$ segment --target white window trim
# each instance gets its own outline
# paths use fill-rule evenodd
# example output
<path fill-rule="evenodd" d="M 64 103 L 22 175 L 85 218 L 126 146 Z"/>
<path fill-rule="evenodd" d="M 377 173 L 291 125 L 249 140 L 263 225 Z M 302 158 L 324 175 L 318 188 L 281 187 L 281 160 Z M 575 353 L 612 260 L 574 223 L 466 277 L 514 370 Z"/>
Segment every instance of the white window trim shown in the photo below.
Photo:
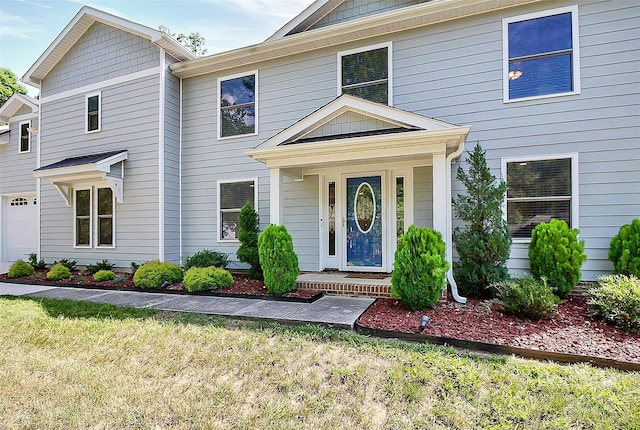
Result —
<path fill-rule="evenodd" d="M 94 213 L 93 195 L 92 186 L 84 186 L 82 187 L 74 187 L 73 192 L 73 247 L 76 249 L 88 249 L 92 248 L 93 240 L 93 211 Z M 89 234 L 89 245 L 78 245 L 77 218 L 77 191 L 89 190 L 90 194 L 90 210 L 89 219 L 90 223 Z"/>
<path fill-rule="evenodd" d="M 23 121 L 19 123 L 19 129 L 18 127 L 19 132 L 18 143 L 18 153 L 21 154 L 29 153 L 31 152 L 32 140 L 32 135 L 29 129 L 32 125 L 30 120 L 28 121 Z M 28 150 L 24 151 L 22 149 L 22 127 L 26 124 L 28 125 L 27 132 L 28 146 Z"/>
<path fill-rule="evenodd" d="M 382 43 L 353 49 L 337 52 L 337 96 L 343 95 L 342 88 L 342 57 L 348 55 L 384 48 L 387 48 L 388 57 L 387 62 L 388 60 L 388 105 L 393 107 L 393 82 L 392 41 Z"/>
<path fill-rule="evenodd" d="M 221 224 L 220 189 L 222 184 L 245 182 L 249 182 L 253 181 L 254 185 L 254 210 L 258 212 L 258 177 L 252 177 L 252 178 L 221 180 L 217 180 L 217 194 L 216 231 L 216 239 L 218 243 L 238 243 L 240 242 L 238 238 L 234 239 L 221 239 Z"/>
<path fill-rule="evenodd" d="M 258 130 L 259 116 L 259 80 L 258 69 L 242 73 L 239 73 L 218 78 L 217 81 L 217 96 L 216 100 L 217 108 L 217 140 L 225 140 L 243 137 L 258 135 L 259 129 Z M 254 128 L 254 132 L 250 133 L 230 136 L 222 137 L 222 119 L 220 102 L 221 90 L 221 82 L 242 77 L 253 75 L 254 75 Z"/>
<path fill-rule="evenodd" d="M 539 161 L 571 158 L 571 228 L 579 228 L 579 157 L 578 153 L 565 153 L 563 154 L 554 154 L 538 156 L 527 156 L 507 158 L 501 158 L 501 175 L 502 179 L 508 186 L 507 177 L 507 163 L 520 162 Z M 529 238 L 513 238 L 513 243 L 528 244 L 532 240 Z M 507 199 L 506 194 L 503 203 L 503 218 L 507 223 Z"/>
<path fill-rule="evenodd" d="M 542 11 L 503 19 L 502 24 L 503 58 L 503 103 L 509 103 L 550 98 L 567 96 L 580 94 L 581 90 L 580 84 L 581 80 L 580 75 L 579 23 L 578 10 L 578 5 Z M 572 62 L 573 68 L 572 72 L 573 86 L 573 91 L 512 99 L 509 98 L 509 85 L 508 72 L 509 74 L 508 25 L 511 23 L 566 13 L 571 11 L 572 23 Z"/>
<path fill-rule="evenodd" d="M 85 107 L 84 111 L 85 121 L 84 120 L 85 126 L 85 134 L 89 134 L 96 133 L 101 131 L 102 121 L 102 114 L 103 116 L 102 107 L 102 96 L 101 91 L 85 94 Z M 98 129 L 89 131 L 88 129 L 89 125 L 88 115 L 89 113 L 89 98 L 93 97 L 98 95 Z"/>
<path fill-rule="evenodd" d="M 75 249 L 116 249 L 116 203 L 115 194 L 112 189 L 112 245 L 99 245 L 98 224 L 98 189 L 105 188 L 110 188 L 103 184 L 99 185 L 90 185 L 74 187 L 73 192 L 73 244 Z M 77 245 L 76 201 L 76 191 L 89 190 L 90 194 L 90 213 L 89 218 L 90 222 L 89 235 L 89 245 Z"/>

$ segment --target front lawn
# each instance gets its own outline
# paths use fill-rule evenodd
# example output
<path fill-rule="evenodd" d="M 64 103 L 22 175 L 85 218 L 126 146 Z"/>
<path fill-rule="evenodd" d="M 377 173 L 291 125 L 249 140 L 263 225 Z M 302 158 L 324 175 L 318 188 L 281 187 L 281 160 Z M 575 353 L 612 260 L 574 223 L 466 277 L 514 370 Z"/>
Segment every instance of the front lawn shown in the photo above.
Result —
<path fill-rule="evenodd" d="M 42 299 L 0 298 L 0 420 L 5 428 L 42 428 L 53 429 L 86 428 L 369 428 L 522 428 L 551 429 L 574 428 L 633 429 L 640 420 L 640 374 L 593 368 L 587 365 L 561 365 L 507 357 L 486 357 L 458 354 L 448 348 L 374 340 L 352 334 L 313 327 L 285 328 L 277 325 L 236 322 L 216 317 L 116 307 L 109 305 Z"/>

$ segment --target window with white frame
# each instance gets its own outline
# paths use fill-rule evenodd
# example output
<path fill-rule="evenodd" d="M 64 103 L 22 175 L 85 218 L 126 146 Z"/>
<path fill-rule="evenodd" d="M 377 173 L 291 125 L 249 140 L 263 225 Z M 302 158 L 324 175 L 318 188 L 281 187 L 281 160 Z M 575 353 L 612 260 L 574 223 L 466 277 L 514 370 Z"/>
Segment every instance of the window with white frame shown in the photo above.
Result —
<path fill-rule="evenodd" d="M 391 105 L 392 100 L 391 75 L 391 42 L 379 45 L 371 46 L 354 50 L 338 52 L 338 94 L 348 94 L 360 97 L 375 102 Z"/>
<path fill-rule="evenodd" d="M 30 152 L 31 138 L 30 134 L 29 129 L 31 125 L 30 121 L 29 121 L 19 123 L 20 134 L 19 132 L 19 153 L 25 153 Z"/>
<path fill-rule="evenodd" d="M 86 96 L 86 132 L 93 132 L 100 131 L 101 127 L 101 93 L 94 93 Z"/>
<path fill-rule="evenodd" d="M 238 237 L 238 231 L 239 227 L 238 220 L 239 214 L 242 208 L 245 204 L 249 204 L 257 210 L 256 204 L 257 198 L 257 182 L 255 179 L 231 182 L 218 182 L 218 207 L 219 220 L 218 224 L 219 228 L 218 239 L 221 241 L 236 241 Z"/>
<path fill-rule="evenodd" d="M 75 226 L 74 230 L 75 244 L 76 247 L 113 247 L 115 234 L 114 223 L 114 211 L 115 203 L 112 188 L 102 188 L 90 187 L 82 189 L 75 189 L 74 208 Z"/>
<path fill-rule="evenodd" d="M 503 19 L 504 91 L 504 101 L 557 95 L 576 94 L 580 92 L 579 63 L 578 10 L 577 5 L 548 11 Z"/>
<path fill-rule="evenodd" d="M 218 79 L 218 92 L 219 96 L 218 111 L 218 138 L 223 138 L 237 136 L 248 135 L 257 133 L 257 117 L 256 113 L 257 101 L 257 71 L 249 74 L 237 75 Z"/>
<path fill-rule="evenodd" d="M 520 159 L 503 160 L 503 166 L 506 170 L 507 193 L 506 202 L 506 214 L 508 226 L 513 239 L 530 239 L 533 229 L 542 222 L 548 222 L 552 219 L 565 220 L 571 229 L 577 226 L 577 156 L 562 156 L 557 158 L 533 159 L 520 158 Z"/>

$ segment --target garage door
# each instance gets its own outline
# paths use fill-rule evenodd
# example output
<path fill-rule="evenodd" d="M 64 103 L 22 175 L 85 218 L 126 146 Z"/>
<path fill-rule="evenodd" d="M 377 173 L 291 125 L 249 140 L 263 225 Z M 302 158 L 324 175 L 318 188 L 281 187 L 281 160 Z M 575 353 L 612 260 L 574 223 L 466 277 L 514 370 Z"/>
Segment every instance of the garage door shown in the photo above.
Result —
<path fill-rule="evenodd" d="M 26 259 L 29 253 L 37 252 L 37 208 L 35 195 L 26 195 L 22 196 L 14 196 L 6 198 L 3 203 L 4 210 L 3 223 L 3 252 L 2 259 L 6 261 L 14 261 L 18 259 Z"/>

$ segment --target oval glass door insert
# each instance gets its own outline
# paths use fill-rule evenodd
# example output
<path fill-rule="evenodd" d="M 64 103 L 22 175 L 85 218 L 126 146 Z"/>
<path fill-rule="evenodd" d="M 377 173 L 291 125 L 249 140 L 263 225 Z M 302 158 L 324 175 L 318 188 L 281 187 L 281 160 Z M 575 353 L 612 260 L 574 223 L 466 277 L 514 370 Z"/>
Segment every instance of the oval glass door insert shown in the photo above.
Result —
<path fill-rule="evenodd" d="M 368 182 L 362 182 L 358 187 L 356 193 L 356 197 L 354 201 L 354 212 L 358 229 L 363 233 L 368 233 L 373 226 L 376 214 L 376 201 L 373 188 Z"/>

